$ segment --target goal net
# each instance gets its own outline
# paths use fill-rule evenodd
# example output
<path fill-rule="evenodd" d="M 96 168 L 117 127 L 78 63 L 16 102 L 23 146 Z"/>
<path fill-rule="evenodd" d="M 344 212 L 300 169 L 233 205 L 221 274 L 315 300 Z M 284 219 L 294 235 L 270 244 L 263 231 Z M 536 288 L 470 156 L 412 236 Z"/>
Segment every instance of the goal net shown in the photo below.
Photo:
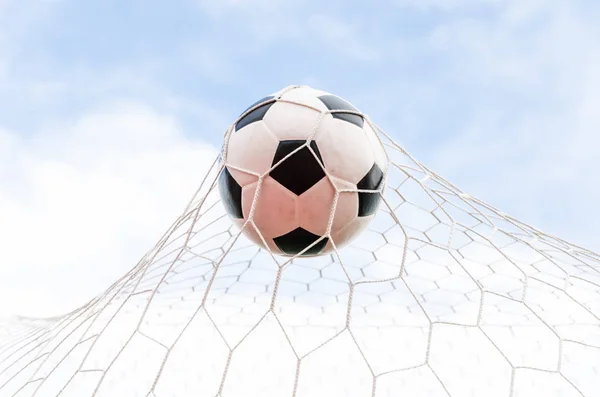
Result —
<path fill-rule="evenodd" d="M 222 166 L 217 159 L 193 199 L 155 246 L 127 273 L 99 296 L 65 316 L 43 319 L 15 318 L 0 325 L 0 397 L 203 397 L 385 397 L 464 397 L 598 396 L 600 388 L 600 256 L 531 227 L 465 193 L 423 165 L 379 129 L 390 163 L 380 209 L 370 227 L 351 244 L 327 256 L 294 258 L 275 256 L 251 242 L 228 219 L 215 185 Z"/>

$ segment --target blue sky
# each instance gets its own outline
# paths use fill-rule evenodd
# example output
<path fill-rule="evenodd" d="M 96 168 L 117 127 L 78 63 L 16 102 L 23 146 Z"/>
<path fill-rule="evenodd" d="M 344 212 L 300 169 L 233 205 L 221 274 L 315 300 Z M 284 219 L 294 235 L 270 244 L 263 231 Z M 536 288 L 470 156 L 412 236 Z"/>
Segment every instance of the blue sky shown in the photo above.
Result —
<path fill-rule="evenodd" d="M 467 192 L 543 230 L 600 251 L 599 227 L 600 105 L 600 3 L 593 1 L 515 0 L 384 0 L 375 2 L 298 0 L 173 0 L 108 0 L 100 2 L 23 0 L 0 0 L 0 204 L 0 235 L 10 248 L 5 254 L 10 284 L 24 283 L 18 294 L 39 290 L 46 277 L 92 277 L 80 263 L 107 268 L 98 284 L 108 283 L 136 261 L 161 233 L 193 192 L 221 140 L 224 130 L 250 102 L 290 84 L 309 84 L 348 98 L 417 158 Z"/>

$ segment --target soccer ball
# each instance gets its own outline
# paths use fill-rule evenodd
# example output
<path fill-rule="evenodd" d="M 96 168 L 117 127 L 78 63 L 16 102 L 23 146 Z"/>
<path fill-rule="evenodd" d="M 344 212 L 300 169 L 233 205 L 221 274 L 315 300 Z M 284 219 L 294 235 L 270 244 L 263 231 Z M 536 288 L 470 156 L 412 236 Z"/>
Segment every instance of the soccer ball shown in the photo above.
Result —
<path fill-rule="evenodd" d="M 340 97 L 305 86 L 293 86 L 259 100 L 244 111 L 227 133 L 221 159 L 224 166 L 219 177 L 219 190 L 226 212 L 252 241 L 276 254 L 288 256 L 310 256 L 326 254 L 345 245 L 365 229 L 373 218 L 379 206 L 387 168 L 386 153 L 373 127 L 355 107 Z"/>

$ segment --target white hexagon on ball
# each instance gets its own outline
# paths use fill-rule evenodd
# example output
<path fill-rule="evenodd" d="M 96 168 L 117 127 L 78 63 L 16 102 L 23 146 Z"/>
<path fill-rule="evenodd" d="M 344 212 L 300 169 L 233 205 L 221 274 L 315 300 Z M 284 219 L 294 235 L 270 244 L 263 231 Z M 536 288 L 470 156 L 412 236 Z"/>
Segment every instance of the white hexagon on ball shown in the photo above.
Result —
<path fill-rule="evenodd" d="M 244 228 L 243 232 L 254 242 L 276 254 L 288 256 L 311 256 L 327 254 L 349 243 L 369 225 L 379 207 L 387 166 L 384 149 L 364 115 L 348 102 L 337 96 L 305 86 L 285 88 L 252 104 L 229 130 L 222 160 L 223 166 L 218 183 L 224 209 L 238 226 L 250 221 L 253 226 Z"/>

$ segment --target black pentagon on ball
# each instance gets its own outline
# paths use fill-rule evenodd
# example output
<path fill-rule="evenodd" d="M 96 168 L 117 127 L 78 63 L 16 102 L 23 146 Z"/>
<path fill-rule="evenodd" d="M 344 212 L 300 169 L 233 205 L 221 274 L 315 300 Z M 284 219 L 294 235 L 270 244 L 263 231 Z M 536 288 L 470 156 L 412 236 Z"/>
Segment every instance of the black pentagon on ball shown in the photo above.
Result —
<path fill-rule="evenodd" d="M 232 176 L 228 169 L 225 167 L 220 174 L 218 183 L 219 187 L 219 191 L 224 206 L 228 214 L 232 217 L 238 219 L 243 219 L 242 202 L 242 188 Z"/>
<path fill-rule="evenodd" d="M 318 182 L 326 175 L 321 165 L 322 159 L 316 143 L 312 140 L 309 145 L 317 157 L 317 159 L 306 146 L 297 151 L 270 172 L 270 176 L 280 184 L 297 195 L 300 195 L 309 189 Z M 285 140 L 280 141 L 274 157 L 272 165 L 276 164 L 295 150 L 306 144 L 305 140 Z"/>
<path fill-rule="evenodd" d="M 290 255 L 295 255 L 301 252 L 320 238 L 320 236 L 314 234 L 300 227 L 282 236 L 273 239 L 278 248 L 285 254 Z M 324 248 L 328 241 L 328 237 L 323 239 L 304 252 L 301 256 L 309 256 L 318 254 Z"/>
<path fill-rule="evenodd" d="M 319 98 L 325 105 L 330 111 L 337 110 L 345 110 L 358 112 L 358 110 L 352 105 L 343 99 L 334 95 L 324 95 L 319 97 Z M 332 116 L 337 119 L 343 120 L 351 123 L 361 128 L 364 126 L 364 120 L 362 116 L 354 114 L 337 112 L 338 113 L 332 113 Z"/>
<path fill-rule="evenodd" d="M 257 121 L 262 120 L 267 112 L 270 108 L 275 102 L 273 101 L 274 97 L 272 96 L 268 96 L 256 102 L 247 108 L 242 114 L 246 113 L 250 109 L 261 103 L 265 103 L 258 107 L 243 117 L 237 122 L 235 128 L 235 132 L 246 126 Z"/>
<path fill-rule="evenodd" d="M 381 200 L 381 197 L 379 193 L 374 193 L 358 192 L 359 202 L 358 216 L 362 217 L 374 214 L 376 212 Z M 383 173 L 377 164 L 373 164 L 372 168 L 369 171 L 359 182 L 356 187 L 360 190 L 378 190 L 382 184 L 383 178 Z"/>

